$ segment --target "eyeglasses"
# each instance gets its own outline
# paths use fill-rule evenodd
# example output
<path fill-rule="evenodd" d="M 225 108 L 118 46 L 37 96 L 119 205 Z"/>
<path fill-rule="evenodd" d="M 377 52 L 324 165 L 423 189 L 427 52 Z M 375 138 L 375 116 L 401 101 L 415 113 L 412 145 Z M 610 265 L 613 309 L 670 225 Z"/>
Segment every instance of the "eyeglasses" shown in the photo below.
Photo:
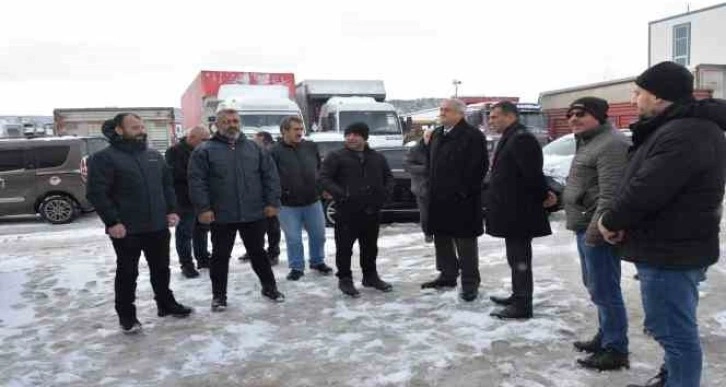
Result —
<path fill-rule="evenodd" d="M 566 114 L 566 118 L 569 119 L 573 116 L 577 117 L 578 118 L 583 118 L 586 114 L 586 112 L 582 111 L 578 111 L 574 112 L 570 112 Z"/>

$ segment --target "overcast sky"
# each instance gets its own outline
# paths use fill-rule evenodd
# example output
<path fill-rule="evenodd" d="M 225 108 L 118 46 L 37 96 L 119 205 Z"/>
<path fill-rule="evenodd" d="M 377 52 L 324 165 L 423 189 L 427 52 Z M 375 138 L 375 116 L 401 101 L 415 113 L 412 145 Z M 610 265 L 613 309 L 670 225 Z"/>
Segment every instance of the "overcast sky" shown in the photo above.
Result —
<path fill-rule="evenodd" d="M 719 3 L 715 1 L 634 0 L 589 1 L 439 1 L 433 2 L 384 0 L 351 1 L 277 0 L 253 1 L 191 1 L 182 5 L 180 1 L 136 0 L 115 1 L 39 0 L 31 1 L 2 1 L 0 14 L 0 114 L 30 114 L 51 115 L 54 108 L 117 106 L 180 106 L 181 95 L 199 70 L 258 71 L 294 72 L 297 82 L 307 79 L 384 79 L 389 98 L 443 97 L 453 94 L 452 78 L 461 80 L 460 95 L 514 95 L 533 102 L 543 91 L 635 75 L 647 65 L 647 22 L 686 11 L 689 2 L 692 10 Z"/>

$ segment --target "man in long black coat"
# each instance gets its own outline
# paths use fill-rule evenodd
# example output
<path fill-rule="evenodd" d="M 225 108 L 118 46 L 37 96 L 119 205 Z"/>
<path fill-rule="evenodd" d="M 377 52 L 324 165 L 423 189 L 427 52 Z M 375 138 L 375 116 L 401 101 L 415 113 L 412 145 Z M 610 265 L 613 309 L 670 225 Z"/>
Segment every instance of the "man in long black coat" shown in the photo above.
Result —
<path fill-rule="evenodd" d="M 428 233 L 434 235 L 437 265 L 440 275 L 432 281 L 422 284 L 422 289 L 433 288 L 438 289 L 456 287 L 459 271 L 461 271 L 462 299 L 469 302 L 477 298 L 480 281 L 477 237 L 483 234 L 483 215 L 481 196 L 482 183 L 488 168 L 488 159 L 485 136 L 478 130 L 467 123 L 464 119 L 466 105 L 460 100 L 451 99 L 443 102 L 440 109 L 440 118 L 443 125 L 435 130 L 428 146 L 429 198 L 429 206 Z"/>
<path fill-rule="evenodd" d="M 502 310 L 492 313 L 493 316 L 505 319 L 526 319 L 532 317 L 533 276 L 532 271 L 532 239 L 552 234 L 545 208 L 555 206 L 557 202 L 556 196 L 550 192 L 542 170 L 543 158 L 541 148 L 537 140 L 519 120 L 517 106 L 508 102 L 501 102 L 492 108 L 489 119 L 490 128 L 502 134 L 493 157 L 486 203 L 486 231 L 490 236 L 505 238 L 508 262 L 512 272 L 512 295 L 508 297 L 490 297 L 493 302 L 506 307 Z"/>

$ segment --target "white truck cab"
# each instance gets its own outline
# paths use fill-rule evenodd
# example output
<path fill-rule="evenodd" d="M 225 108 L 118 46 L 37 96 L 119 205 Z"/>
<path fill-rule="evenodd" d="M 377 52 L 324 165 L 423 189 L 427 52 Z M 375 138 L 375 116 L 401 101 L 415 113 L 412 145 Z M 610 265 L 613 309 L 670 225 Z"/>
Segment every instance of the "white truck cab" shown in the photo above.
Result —
<path fill-rule="evenodd" d="M 220 102 L 217 107 L 216 112 L 227 109 L 234 109 L 240 114 L 242 121 L 242 131 L 248 138 L 252 138 L 258 131 L 267 131 L 275 137 L 280 136 L 280 125 L 283 119 L 292 116 L 296 116 L 302 120 L 302 114 L 298 105 L 288 97 L 289 90 L 286 86 L 276 85 L 238 85 L 221 85 L 218 95 Z"/>

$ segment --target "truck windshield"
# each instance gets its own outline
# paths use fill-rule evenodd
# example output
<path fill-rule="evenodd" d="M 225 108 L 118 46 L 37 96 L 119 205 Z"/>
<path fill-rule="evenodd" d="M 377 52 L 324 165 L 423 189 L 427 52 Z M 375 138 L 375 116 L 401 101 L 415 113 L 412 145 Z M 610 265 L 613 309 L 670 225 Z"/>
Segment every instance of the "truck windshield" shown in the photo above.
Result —
<path fill-rule="evenodd" d="M 375 111 L 345 111 L 339 113 L 340 119 L 339 127 L 341 132 L 351 124 L 358 122 L 364 122 L 369 126 L 371 135 L 400 135 L 402 132 L 399 123 L 398 117 L 395 112 Z"/>
<path fill-rule="evenodd" d="M 546 128 L 544 116 L 541 112 L 522 112 L 520 115 L 520 119 L 521 123 L 528 127 L 532 129 L 538 129 L 540 130 Z"/>
<path fill-rule="evenodd" d="M 243 129 L 252 130 L 263 130 L 268 131 L 273 130 L 275 134 L 278 132 L 281 123 L 286 117 L 295 116 L 302 118 L 297 114 L 285 114 L 281 113 L 265 114 L 260 113 L 250 114 L 245 114 L 243 112 L 241 116 Z"/>

